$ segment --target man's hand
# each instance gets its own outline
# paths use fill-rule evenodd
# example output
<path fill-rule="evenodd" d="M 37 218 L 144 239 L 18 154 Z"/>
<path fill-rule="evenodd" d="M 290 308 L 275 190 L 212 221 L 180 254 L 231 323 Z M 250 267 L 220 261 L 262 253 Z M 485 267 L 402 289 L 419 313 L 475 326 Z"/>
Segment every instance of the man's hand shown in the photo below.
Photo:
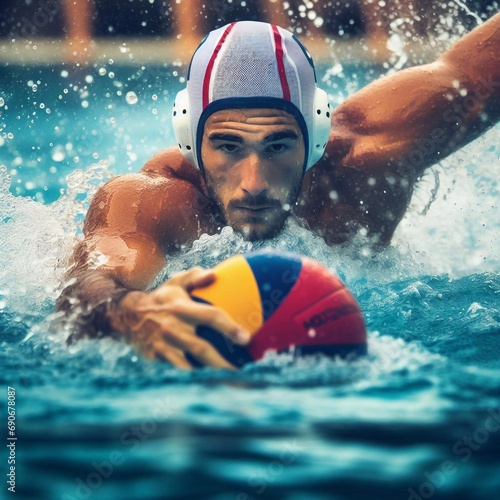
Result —
<path fill-rule="evenodd" d="M 233 365 L 226 361 L 212 345 L 196 335 L 196 326 L 205 325 L 218 331 L 234 342 L 243 345 L 249 342 L 250 334 L 239 325 L 224 311 L 214 306 L 194 302 L 189 294 L 194 289 L 210 285 L 216 278 L 213 271 L 195 267 L 188 271 L 180 273 L 152 292 L 131 291 L 108 313 L 113 329 L 123 334 L 134 347 L 145 356 L 164 360 L 179 368 L 192 369 L 184 354 L 188 353 L 204 365 L 217 368 L 236 369 Z"/>

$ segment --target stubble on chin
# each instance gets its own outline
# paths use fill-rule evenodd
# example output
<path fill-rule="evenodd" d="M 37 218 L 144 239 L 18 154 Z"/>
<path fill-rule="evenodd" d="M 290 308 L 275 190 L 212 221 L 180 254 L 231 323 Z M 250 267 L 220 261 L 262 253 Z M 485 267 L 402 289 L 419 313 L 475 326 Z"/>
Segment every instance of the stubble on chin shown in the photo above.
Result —
<path fill-rule="evenodd" d="M 227 209 L 224 204 L 213 188 L 211 183 L 207 182 L 207 188 L 209 195 L 216 205 L 221 222 L 226 226 L 230 226 L 234 230 L 242 234 L 244 238 L 250 241 L 255 241 L 269 239 L 273 238 L 281 232 L 287 219 L 291 212 L 284 210 L 282 204 L 276 200 L 270 200 L 269 203 L 274 207 L 271 211 L 266 220 L 266 215 L 256 215 L 253 220 L 237 220 L 237 216 L 232 217 L 231 210 L 231 205 L 235 205 L 235 201 L 231 201 Z M 301 182 L 292 188 L 290 199 L 287 203 L 291 208 L 298 198 L 301 186 Z M 261 203 L 266 204 L 265 199 Z"/>
<path fill-rule="evenodd" d="M 233 229 L 241 233 L 244 237 L 246 239 L 253 242 L 254 241 L 264 240 L 273 238 L 279 234 L 283 228 L 289 213 L 284 212 L 280 219 L 272 223 L 264 224 L 262 222 L 258 223 L 253 223 L 245 222 L 232 225 Z"/>
<path fill-rule="evenodd" d="M 210 186 L 207 186 L 209 193 L 217 208 L 219 218 L 224 226 L 229 226 L 234 230 L 242 234 L 244 238 L 250 241 L 255 241 L 273 238 L 283 229 L 285 222 L 288 217 L 289 213 L 283 210 L 281 205 L 272 210 L 279 211 L 279 215 L 271 215 L 267 221 L 265 216 L 256 216 L 254 220 L 241 220 L 231 214 L 231 209 L 226 209 L 222 201 Z"/>

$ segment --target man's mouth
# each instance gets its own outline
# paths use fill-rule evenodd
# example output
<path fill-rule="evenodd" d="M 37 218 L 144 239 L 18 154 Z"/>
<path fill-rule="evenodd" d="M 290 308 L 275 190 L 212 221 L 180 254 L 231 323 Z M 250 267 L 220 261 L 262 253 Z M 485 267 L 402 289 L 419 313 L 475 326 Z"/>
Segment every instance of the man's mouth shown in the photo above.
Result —
<path fill-rule="evenodd" d="M 275 207 L 268 205 L 263 205 L 261 206 L 236 206 L 235 208 L 238 210 L 249 211 L 247 212 L 258 213 L 263 212 L 271 209 Z"/>

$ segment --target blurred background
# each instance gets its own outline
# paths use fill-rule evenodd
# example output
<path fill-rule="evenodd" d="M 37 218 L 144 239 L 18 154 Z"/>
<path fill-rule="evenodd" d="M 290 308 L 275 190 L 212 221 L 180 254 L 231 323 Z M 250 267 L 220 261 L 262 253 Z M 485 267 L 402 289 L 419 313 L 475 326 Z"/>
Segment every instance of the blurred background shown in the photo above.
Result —
<path fill-rule="evenodd" d="M 340 45 L 336 50 L 345 50 L 345 42 L 353 42 L 362 50 L 352 54 L 358 57 L 388 58 L 391 52 L 386 45 L 395 31 L 404 36 L 406 43 L 434 45 L 440 41 L 447 42 L 442 30 L 459 25 L 466 30 L 476 25 L 480 19 L 486 19 L 498 10 L 498 2 L 491 0 L 452 0 L 334 0 L 330 1 L 306 0 L 215 0 L 208 2 L 201 0 L 2 0 L 0 11 L 0 61 L 51 62 L 63 58 L 68 62 L 83 63 L 95 60 L 109 52 L 109 45 L 123 38 L 136 44 L 134 58 L 166 62 L 188 57 L 207 31 L 235 20 L 249 19 L 269 21 L 292 30 L 299 36 L 306 37 L 312 53 L 317 57 L 327 57 L 333 43 Z M 169 50 L 158 51 L 158 41 L 170 41 Z"/>

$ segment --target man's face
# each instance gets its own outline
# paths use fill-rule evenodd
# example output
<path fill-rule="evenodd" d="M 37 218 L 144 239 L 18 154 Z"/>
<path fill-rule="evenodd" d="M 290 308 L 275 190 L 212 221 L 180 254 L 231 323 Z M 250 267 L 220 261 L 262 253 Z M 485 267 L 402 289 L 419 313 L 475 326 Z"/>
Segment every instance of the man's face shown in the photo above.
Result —
<path fill-rule="evenodd" d="M 201 152 L 208 190 L 216 202 L 226 223 L 252 240 L 271 238 L 281 230 L 288 215 L 300 192 L 305 154 L 304 140 L 299 125 L 292 115 L 284 111 L 269 109 L 239 109 L 219 111 L 211 115 L 205 124 Z"/>

